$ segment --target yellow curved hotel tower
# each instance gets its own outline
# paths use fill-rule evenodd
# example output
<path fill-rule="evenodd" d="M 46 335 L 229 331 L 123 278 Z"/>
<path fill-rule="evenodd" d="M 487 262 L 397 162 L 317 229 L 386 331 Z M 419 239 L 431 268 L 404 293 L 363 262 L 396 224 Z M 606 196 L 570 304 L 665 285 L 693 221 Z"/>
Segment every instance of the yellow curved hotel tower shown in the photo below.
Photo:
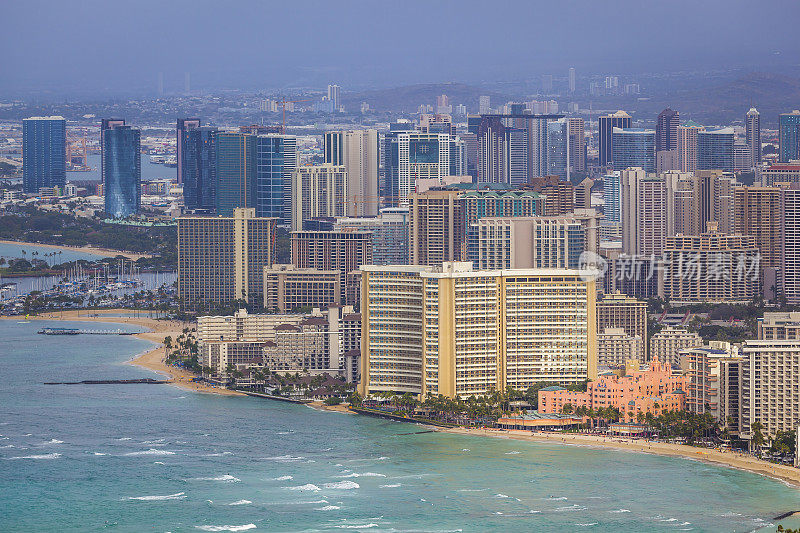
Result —
<path fill-rule="evenodd" d="M 425 397 L 432 394 L 464 397 L 512 387 L 523 390 L 537 382 L 548 381 L 566 384 L 597 378 L 596 301 L 595 279 L 592 272 L 560 269 L 533 269 L 474 271 L 470 263 L 446 262 L 441 267 L 419 266 L 362 266 L 362 345 L 360 395 L 383 391 L 408 392 Z"/>

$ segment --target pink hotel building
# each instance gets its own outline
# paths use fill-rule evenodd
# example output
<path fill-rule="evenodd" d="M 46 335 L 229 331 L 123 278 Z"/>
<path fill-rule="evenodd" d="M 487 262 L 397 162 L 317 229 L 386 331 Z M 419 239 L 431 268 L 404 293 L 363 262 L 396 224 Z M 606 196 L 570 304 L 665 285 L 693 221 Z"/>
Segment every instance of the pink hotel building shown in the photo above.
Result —
<path fill-rule="evenodd" d="M 636 421 L 636 416 L 639 412 L 650 413 L 656 416 L 666 411 L 681 410 L 685 408 L 685 377 L 673 375 L 669 366 L 654 359 L 647 370 L 628 371 L 627 376 L 607 375 L 599 376 L 597 380 L 588 383 L 586 392 L 576 392 L 567 390 L 561 387 L 550 387 L 540 390 L 538 396 L 538 411 L 542 413 L 560 413 L 566 404 L 571 404 L 574 409 L 581 406 L 593 409 L 613 407 L 619 409 L 625 421 Z M 628 416 L 630 412 L 634 413 L 632 417 Z"/>

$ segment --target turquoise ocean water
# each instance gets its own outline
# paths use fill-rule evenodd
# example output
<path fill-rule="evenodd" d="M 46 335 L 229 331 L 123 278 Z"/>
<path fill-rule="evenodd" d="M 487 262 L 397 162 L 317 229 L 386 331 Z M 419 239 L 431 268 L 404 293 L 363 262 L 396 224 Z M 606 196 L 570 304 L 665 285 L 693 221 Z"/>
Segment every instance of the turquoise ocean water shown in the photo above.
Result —
<path fill-rule="evenodd" d="M 598 449 L 422 432 L 423 427 L 255 399 L 197 394 L 162 385 L 44 386 L 43 381 L 155 377 L 148 371 L 121 363 L 152 345 L 136 338 L 79 336 L 67 338 L 35 335 L 36 329 L 57 323 L 0 321 L 0 531 L 337 531 L 352 530 L 383 531 L 752 531 L 769 525 L 772 517 L 788 510 L 800 509 L 800 492 L 779 482 L 756 475 L 682 459 Z"/>

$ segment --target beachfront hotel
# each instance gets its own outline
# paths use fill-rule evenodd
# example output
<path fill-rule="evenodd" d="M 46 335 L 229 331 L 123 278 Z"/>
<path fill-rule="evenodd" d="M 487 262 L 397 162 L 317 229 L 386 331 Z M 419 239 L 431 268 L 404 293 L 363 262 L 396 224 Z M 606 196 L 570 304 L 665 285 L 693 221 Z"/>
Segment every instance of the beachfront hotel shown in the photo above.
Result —
<path fill-rule="evenodd" d="M 595 280 L 592 272 L 562 269 L 473 270 L 471 263 L 446 262 L 439 266 L 362 266 L 362 338 L 360 395 L 384 391 L 407 392 L 424 397 L 437 394 L 462 398 L 511 387 L 524 390 L 538 382 L 577 383 L 597 377 L 597 356 L 595 302 Z"/>
<path fill-rule="evenodd" d="M 650 413 L 656 416 L 664 412 L 685 409 L 685 377 L 673 374 L 670 367 L 653 358 L 646 370 L 630 370 L 622 377 L 615 374 L 602 375 L 597 380 L 588 383 L 586 392 L 571 391 L 561 387 L 548 387 L 539 391 L 538 396 L 539 403 L 538 407 L 539 413 L 560 413 L 568 403 L 574 409 L 581 406 L 593 409 L 614 407 L 618 409 L 625 421 L 636 421 L 639 413 Z"/>
<path fill-rule="evenodd" d="M 275 218 L 255 217 L 255 208 L 235 208 L 231 217 L 187 216 L 178 218 L 178 295 L 184 307 L 195 307 L 199 304 L 224 304 L 240 299 L 259 306 L 263 304 L 263 291 L 264 267 L 272 265 L 274 253 Z"/>

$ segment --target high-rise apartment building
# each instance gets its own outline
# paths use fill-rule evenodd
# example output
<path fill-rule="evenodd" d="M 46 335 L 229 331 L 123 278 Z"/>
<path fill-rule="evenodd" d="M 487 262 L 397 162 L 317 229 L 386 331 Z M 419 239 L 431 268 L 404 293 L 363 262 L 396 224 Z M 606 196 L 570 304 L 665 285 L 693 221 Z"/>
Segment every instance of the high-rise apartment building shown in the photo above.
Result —
<path fill-rule="evenodd" d="M 648 329 L 647 308 L 647 302 L 617 292 L 604 294 L 601 299 L 597 301 L 597 331 L 603 331 L 609 328 L 613 329 L 622 328 L 627 336 L 640 338 L 642 342 L 646 342 Z M 640 361 L 644 361 L 644 349 L 641 354 Z"/>
<path fill-rule="evenodd" d="M 738 390 L 734 390 L 728 386 L 732 384 L 738 387 L 738 376 L 733 379 L 729 374 L 734 368 L 738 371 L 738 366 L 743 360 L 738 354 L 738 347 L 722 341 L 711 341 L 709 345 L 683 349 L 680 353 L 681 367 L 686 377 L 686 407 L 688 411 L 701 414 L 709 414 L 727 426 L 726 403 L 732 407 L 734 403 L 738 403 Z"/>
<path fill-rule="evenodd" d="M 430 190 L 423 193 L 412 193 L 409 198 L 409 263 L 413 265 L 439 265 L 446 261 L 460 261 L 465 253 L 465 243 L 464 216 L 458 190 L 448 189 L 444 190 Z"/>
<path fill-rule="evenodd" d="M 66 120 L 59 116 L 49 116 L 47 117 L 31 117 L 23 120 L 23 190 L 27 193 L 38 193 L 41 187 L 64 187 L 66 180 Z"/>
<path fill-rule="evenodd" d="M 101 161 L 101 183 L 105 183 L 105 167 L 104 156 L 102 148 L 104 144 L 104 137 L 106 131 L 113 128 L 117 126 L 121 126 L 125 125 L 125 119 L 102 119 L 100 129 L 100 143 L 101 151 L 100 149 Z"/>
<path fill-rule="evenodd" d="M 421 266 L 362 267 L 362 341 L 360 394 L 364 395 L 388 390 L 407 392 L 425 397 L 438 394 L 463 398 L 509 387 L 524 390 L 538 382 L 547 381 L 567 384 L 595 378 L 597 373 L 594 279 L 586 272 L 571 270 L 520 270 L 474 271 L 468 263 L 445 263 L 441 267 Z"/>
<path fill-rule="evenodd" d="M 574 67 L 570 67 L 568 71 L 568 88 L 569 92 L 574 93 L 576 89 L 576 71 Z"/>
<path fill-rule="evenodd" d="M 141 168 L 140 131 L 124 125 L 113 125 L 103 132 L 102 139 L 102 158 L 104 182 L 103 187 L 105 199 L 105 212 L 115 218 L 123 218 L 139 213 L 141 201 Z"/>
<path fill-rule="evenodd" d="M 178 163 L 178 168 L 183 186 L 184 203 L 187 210 L 197 210 L 212 211 L 216 209 L 217 166 L 216 136 L 218 132 L 215 128 L 198 126 L 190 129 L 179 130 L 178 145 L 180 147 Z"/>
<path fill-rule="evenodd" d="M 623 328 L 606 328 L 598 331 L 597 337 L 598 353 L 598 365 L 620 368 L 625 368 L 629 361 L 643 362 L 644 354 L 642 338 L 637 336 L 633 337 L 627 334 Z"/>
<path fill-rule="evenodd" d="M 339 270 L 300 269 L 292 265 L 274 264 L 263 268 L 263 274 L 264 308 L 284 313 L 300 308 L 325 308 L 332 305 L 341 305 L 341 282 Z"/>
<path fill-rule="evenodd" d="M 324 133 L 324 143 L 325 163 L 344 166 L 347 172 L 347 187 L 346 210 L 347 216 L 377 216 L 379 204 L 378 178 L 380 157 L 379 152 L 379 141 L 377 129 L 334 131 Z"/>
<path fill-rule="evenodd" d="M 525 188 L 536 192 L 543 196 L 543 207 L 541 214 L 545 216 L 556 216 L 572 212 L 574 208 L 575 189 L 571 182 L 559 179 L 558 176 L 544 176 L 531 179 Z"/>
<path fill-rule="evenodd" d="M 620 172 L 621 185 L 622 225 L 622 250 L 626 255 L 661 256 L 667 232 L 667 192 L 665 180 L 660 177 L 649 176 L 642 168 L 632 168 Z"/>
<path fill-rule="evenodd" d="M 390 203 L 395 206 L 408 206 L 409 195 L 417 191 L 416 183 L 417 179 L 434 179 L 442 183 L 443 178 L 450 176 L 461 176 L 466 174 L 466 157 L 464 141 L 459 138 L 443 133 L 425 133 L 413 131 L 396 131 L 386 135 L 386 192 Z"/>
<path fill-rule="evenodd" d="M 656 152 L 677 150 L 678 146 L 677 134 L 679 123 L 679 112 L 666 107 L 658 116 L 657 120 L 655 144 L 655 148 Z"/>
<path fill-rule="evenodd" d="M 369 232 L 341 231 L 297 231 L 292 233 L 291 242 L 291 252 L 292 264 L 299 268 L 308 268 L 328 271 L 336 269 L 340 274 L 341 302 L 347 305 L 354 305 L 352 287 L 348 287 L 348 275 L 359 270 L 362 265 L 372 264 L 372 237 Z"/>
<path fill-rule="evenodd" d="M 184 184 L 184 175 L 185 169 L 184 162 L 186 158 L 184 154 L 184 149 L 185 141 L 184 137 L 186 132 L 201 127 L 201 122 L 199 118 L 178 118 L 176 122 L 176 151 L 178 165 L 177 170 L 177 184 Z"/>
<path fill-rule="evenodd" d="M 795 311 L 789 312 L 766 312 L 762 318 L 757 319 L 757 336 L 758 340 L 800 340 L 800 312 Z"/>
<path fill-rule="evenodd" d="M 333 226 L 334 231 L 369 231 L 372 236 L 372 243 L 373 265 L 404 265 L 409 263 L 409 208 L 394 208 L 382 208 L 378 217 L 364 217 L 342 218 L 337 219 Z"/>
<path fill-rule="evenodd" d="M 275 219 L 256 217 L 255 208 L 235 208 L 231 217 L 186 216 L 178 218 L 178 295 L 183 306 L 191 308 L 227 304 L 236 300 L 242 300 L 260 307 L 264 300 L 263 290 L 264 268 L 272 265 L 274 257 Z"/>
<path fill-rule="evenodd" d="M 292 231 L 299 231 L 303 229 L 303 222 L 312 218 L 325 217 L 342 217 L 346 215 L 346 199 L 349 193 L 348 184 L 348 175 L 344 165 L 335 165 L 326 163 L 319 165 L 308 165 L 299 167 L 293 172 L 291 205 L 292 209 L 291 227 Z"/>
<path fill-rule="evenodd" d="M 656 168 L 655 149 L 655 130 L 632 128 L 614 128 L 612 132 L 612 154 L 614 170 L 619 171 L 634 167 L 642 168 L 647 172 L 655 172 Z"/>
<path fill-rule="evenodd" d="M 217 170 L 216 175 L 216 195 L 215 199 L 216 213 L 223 217 L 232 217 L 236 208 L 256 208 L 256 202 L 258 194 L 256 175 L 257 147 L 256 136 L 244 133 L 226 132 L 216 133 L 216 141 L 215 145 Z M 273 217 L 278 215 L 270 213 Z"/>
<path fill-rule="evenodd" d="M 711 231 L 700 235 L 683 235 L 667 236 L 664 251 L 664 288 L 665 298 L 673 305 L 686 305 L 700 303 L 717 303 L 748 304 L 760 291 L 760 278 L 759 253 L 755 237 L 748 235 L 729 235 Z"/>
<path fill-rule="evenodd" d="M 717 169 L 730 172 L 734 171 L 734 132 L 732 128 L 725 128 L 716 130 L 707 130 L 698 132 L 698 164 L 697 168 L 700 170 L 708 170 Z"/>
<path fill-rule="evenodd" d="M 666 326 L 650 338 L 650 345 L 649 358 L 665 363 L 674 367 L 680 366 L 681 360 L 680 354 L 682 350 L 702 346 L 703 342 L 701 337 L 697 333 L 691 332 L 684 328 L 670 326 Z"/>
<path fill-rule="evenodd" d="M 800 139 L 800 110 L 793 110 L 792 112 L 779 115 L 779 146 L 778 161 L 785 163 L 795 160 L 800 159 L 800 151 L 798 148 L 798 142 Z"/>
<path fill-rule="evenodd" d="M 781 282 L 782 290 L 787 302 L 792 305 L 800 305 L 800 183 L 795 183 L 781 191 L 781 259 Z"/>
<path fill-rule="evenodd" d="M 338 112 L 341 106 L 340 95 L 340 85 L 332 84 L 327 86 L 327 97 L 331 104 L 334 112 Z"/>
<path fill-rule="evenodd" d="M 592 210 L 580 210 L 574 214 L 555 217 L 546 217 L 482 218 L 478 223 L 478 253 L 476 267 L 480 270 L 488 270 L 530 268 L 557 268 L 576 269 L 581 268 L 581 254 L 585 251 L 598 252 L 599 241 L 598 234 L 598 214 Z"/>
<path fill-rule="evenodd" d="M 745 140 L 750 156 L 750 166 L 758 166 L 762 160 L 761 134 L 760 131 L 760 115 L 755 107 L 751 107 L 745 117 Z"/>
<path fill-rule="evenodd" d="M 693 121 L 689 121 L 685 124 L 677 127 L 678 149 L 678 170 L 685 172 L 694 172 L 698 167 L 698 134 L 706 129 L 704 127 Z"/>
<path fill-rule="evenodd" d="M 781 267 L 781 251 L 783 226 L 781 220 L 781 189 L 774 187 L 739 186 L 734 188 L 733 232 L 740 235 L 749 235 L 754 237 L 756 245 L 760 252 L 760 261 L 761 267 L 777 268 Z"/>
<path fill-rule="evenodd" d="M 800 340 L 746 340 L 742 347 L 742 355 L 745 359 L 741 368 L 741 394 L 740 403 L 741 415 L 739 433 L 741 437 L 749 440 L 753 437 L 752 424 L 759 421 L 762 426 L 762 433 L 768 437 L 774 437 L 779 430 L 788 432 L 796 429 L 800 418 L 800 390 L 798 386 L 797 368 L 800 367 Z"/>
<path fill-rule="evenodd" d="M 572 172 L 577 172 L 581 173 L 586 171 L 586 151 L 585 128 L 585 124 L 583 119 L 578 117 L 568 117 L 566 120 L 568 125 L 569 159 L 569 165 Z"/>
<path fill-rule="evenodd" d="M 256 196 L 255 205 L 258 216 L 267 217 L 277 217 L 280 223 L 287 225 L 291 224 L 292 212 L 292 189 L 293 173 L 297 166 L 296 137 L 291 135 L 269 134 L 263 134 L 256 137 L 256 155 L 255 159 L 256 177 Z"/>
<path fill-rule="evenodd" d="M 608 167 L 613 165 L 613 128 L 631 128 L 631 116 L 624 111 L 620 110 L 615 113 L 598 117 L 599 144 L 599 163 L 601 167 Z"/>

